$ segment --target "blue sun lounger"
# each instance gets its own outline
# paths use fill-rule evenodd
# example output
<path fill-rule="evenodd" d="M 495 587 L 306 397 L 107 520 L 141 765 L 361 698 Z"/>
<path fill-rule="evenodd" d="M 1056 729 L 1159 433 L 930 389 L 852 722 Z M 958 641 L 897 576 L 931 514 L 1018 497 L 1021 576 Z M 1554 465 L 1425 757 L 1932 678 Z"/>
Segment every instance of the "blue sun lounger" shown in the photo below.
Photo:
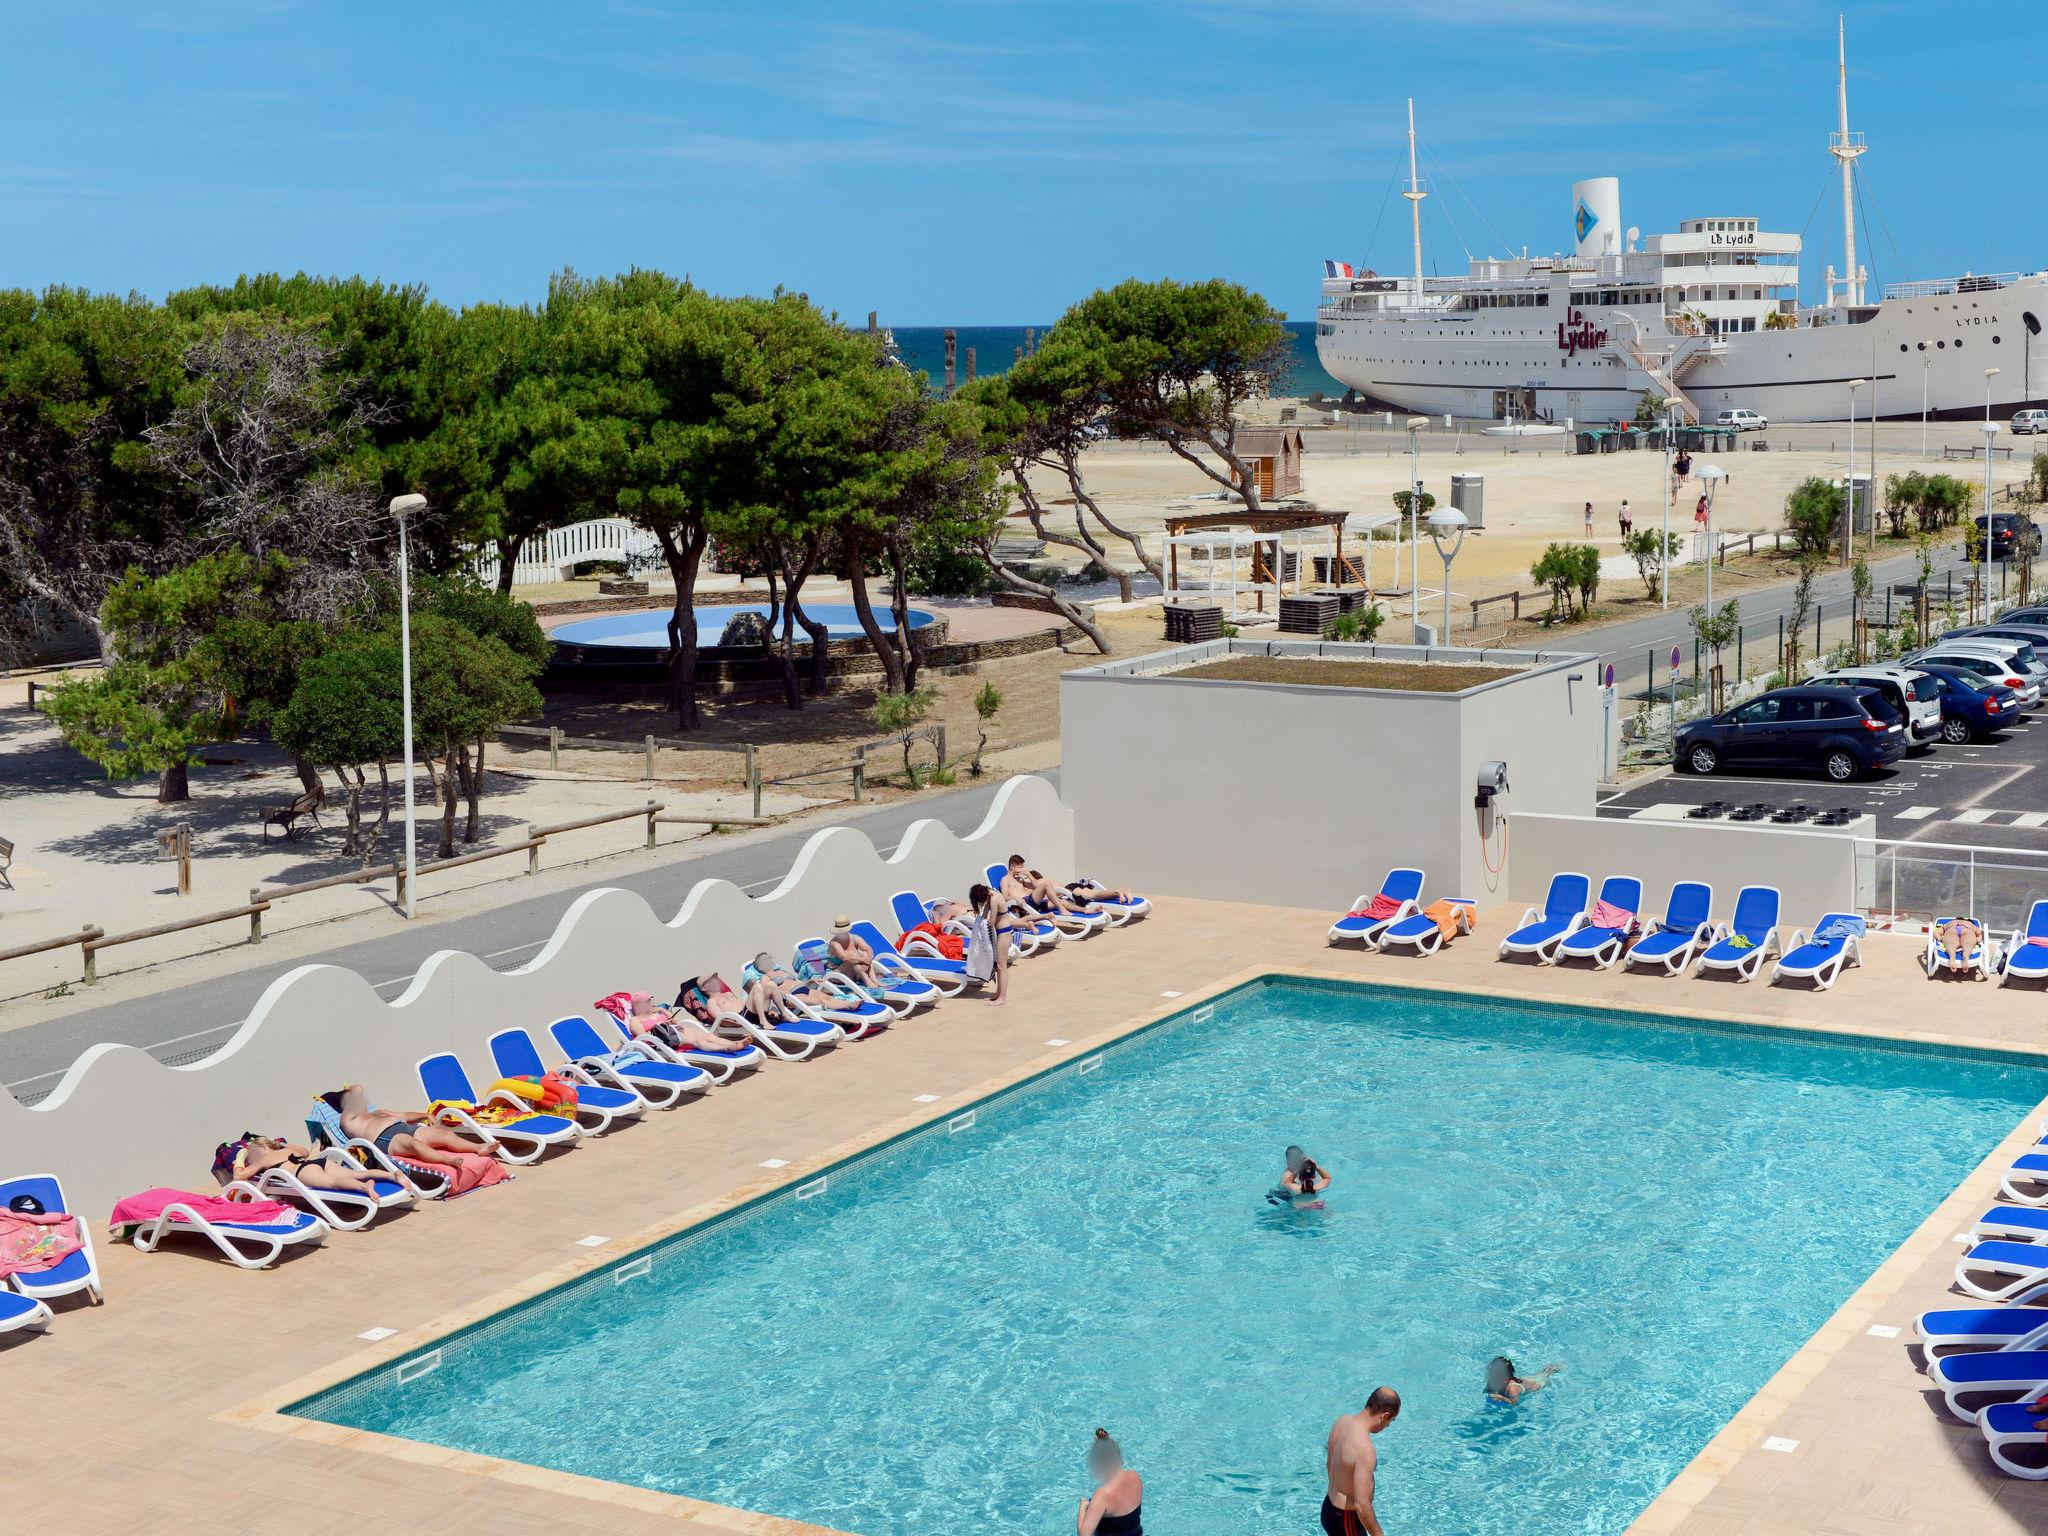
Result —
<path fill-rule="evenodd" d="M 1966 1294 L 1982 1300 L 2000 1303 L 2019 1300 L 2020 1295 L 2048 1282 L 2048 1245 L 2024 1242 L 1990 1241 L 1973 1244 L 1956 1264 L 1955 1285 Z"/>
<path fill-rule="evenodd" d="M 1387 926 L 1417 913 L 1424 879 L 1420 869 L 1398 868 L 1387 873 L 1378 894 L 1397 903 L 1396 910 L 1384 918 L 1376 919 L 1361 915 L 1375 898 L 1369 893 L 1361 895 L 1354 903 L 1351 911 L 1334 922 L 1328 933 L 1328 943 L 1357 939 L 1369 945 L 1374 944 Z"/>
<path fill-rule="evenodd" d="M 1620 927 L 1595 927 L 1589 914 L 1585 923 L 1561 937 L 1553 947 L 1548 958 L 1553 965 L 1572 958 L 1589 958 L 1600 969 L 1610 968 L 1619 958 L 1637 924 Z M 1634 877 L 1610 877 L 1603 881 L 1597 900 L 1633 914 L 1641 912 L 1642 882 Z"/>
<path fill-rule="evenodd" d="M 928 983 L 942 996 L 955 996 L 974 980 L 967 975 L 964 961 L 951 960 L 941 956 L 910 956 L 898 950 L 877 926 L 865 920 L 857 920 L 851 930 L 875 952 L 877 971 L 893 979 L 908 978 Z"/>
<path fill-rule="evenodd" d="M 1996 946 L 1983 923 L 1968 914 L 1938 915 L 1929 926 L 1927 944 L 1923 954 L 1923 965 L 1930 979 L 1950 970 L 1952 961 L 1959 963 L 1965 973 L 1974 973 L 1979 979 L 1991 976 L 1997 968 L 1998 958 Z M 1975 927 L 1978 938 L 1962 948 L 1962 952 L 1952 955 L 1940 941 L 1940 931 L 1945 924 L 1962 921 Z"/>
<path fill-rule="evenodd" d="M 2025 1396 L 2048 1385 L 2048 1341 L 2028 1339 L 2013 1345 L 1991 1350 L 1944 1355 L 1930 1362 L 1928 1378 L 1942 1394 L 1946 1408 L 1965 1423 L 1976 1423 L 1980 1409 L 1966 1406 L 1966 1402 L 1993 1396 L 2006 1401 Z M 2036 1424 L 2036 1437 L 2048 1437 L 2048 1425 Z"/>
<path fill-rule="evenodd" d="M 890 899 L 892 916 L 903 933 L 911 935 L 901 952 L 915 965 L 922 965 L 926 959 L 945 959 L 928 935 L 911 934 L 911 929 L 931 920 L 932 904 L 925 901 L 913 891 L 896 892 Z M 1057 942 L 1059 933 L 1049 924 L 1040 922 L 1012 933 L 1012 958 L 1023 958 Z M 967 928 L 963 920 L 950 925 L 949 930 L 966 939 Z"/>
<path fill-rule="evenodd" d="M 2025 923 L 2015 931 L 2010 942 L 2002 949 L 1999 965 L 1999 982 L 2001 986 L 2012 980 L 2033 979 L 2048 979 L 2048 900 L 2036 900 L 2031 904 Z"/>
<path fill-rule="evenodd" d="M 44 1302 L 13 1291 L 0 1291 L 0 1334 L 21 1330 L 40 1332 L 46 1331 L 52 1319 L 51 1309 Z"/>
<path fill-rule="evenodd" d="M 275 1221 L 263 1222 L 208 1219 L 183 1202 L 170 1202 L 159 1214 L 125 1228 L 134 1247 L 143 1252 L 153 1252 L 167 1235 L 188 1234 L 205 1238 L 231 1263 L 243 1269 L 261 1269 L 277 1261 L 287 1248 L 320 1245 L 330 1229 L 324 1221 L 308 1212 L 294 1211 Z M 237 1197 L 249 1196 L 249 1186 L 230 1192 Z"/>
<path fill-rule="evenodd" d="M 1739 890 L 1732 922 L 1719 928 L 1697 962 L 1698 973 L 1714 970 L 1732 970 L 1740 981 L 1752 981 L 1760 974 L 1763 964 L 1777 949 L 1777 923 L 1780 907 L 1780 894 L 1776 888 L 1750 885 Z"/>
<path fill-rule="evenodd" d="M 1785 950 L 1776 963 L 1772 979 L 1809 979 L 1818 991 L 1831 987 L 1846 963 L 1860 966 L 1860 939 L 1865 930 L 1865 920 L 1855 914 L 1831 913 L 1825 915 L 1816 923 L 1811 937 L 1796 927 L 1785 941 Z"/>
<path fill-rule="evenodd" d="M 2028 1206 L 2048 1206 L 2048 1151 L 2031 1151 L 2016 1158 L 2001 1181 L 2001 1194 L 2006 1198 Z"/>
<path fill-rule="evenodd" d="M 1922 1313 L 1914 1324 L 1931 1357 L 1945 1349 L 1976 1349 L 2012 1346 L 2048 1326 L 2048 1306 L 2021 1304 L 2029 1298 L 2024 1297 L 2004 1306 L 1935 1309 Z M 2041 1295 L 2048 1295 L 2048 1288 L 2043 1288 Z"/>
<path fill-rule="evenodd" d="M 937 990 L 921 980 L 896 978 L 892 984 L 877 988 L 860 983 L 833 966 L 826 940 L 813 936 L 796 944 L 791 968 L 811 993 L 808 1003 L 811 1012 L 846 1027 L 849 1038 L 861 1038 L 869 1029 L 882 1028 L 939 999 Z"/>
<path fill-rule="evenodd" d="M 1591 883 L 1589 876 L 1573 872 L 1560 872 L 1552 876 L 1543 905 L 1526 909 L 1519 926 L 1501 941 L 1498 952 L 1500 957 L 1531 953 L 1547 960 L 1547 952 L 1567 935 L 1584 926 L 1590 901 Z"/>
<path fill-rule="evenodd" d="M 1690 966 L 1700 946 L 1710 937 L 1713 927 L 1711 919 L 1712 887 L 1702 882 L 1678 882 L 1673 886 L 1664 916 L 1653 928 L 1620 955 L 1623 969 L 1638 965 L 1662 965 L 1668 975 L 1678 975 Z"/>
<path fill-rule="evenodd" d="M 415 1067 L 419 1082 L 430 1102 L 447 1101 L 453 1105 L 468 1104 L 481 1108 L 495 1102 L 522 1113 L 514 1123 L 486 1126 L 461 1108 L 445 1107 L 435 1116 L 436 1123 L 462 1132 L 505 1161 L 524 1165 L 538 1160 L 550 1146 L 573 1144 L 582 1134 L 580 1126 L 564 1116 L 531 1112 L 527 1102 L 508 1092 L 498 1092 L 479 1099 L 458 1059 L 451 1053 L 440 1053 L 420 1060 Z"/>
<path fill-rule="evenodd" d="M 550 1070 L 532 1038 L 523 1028 L 503 1030 L 488 1040 L 494 1067 L 501 1077 L 540 1077 L 551 1071 L 574 1086 L 578 1094 L 573 1116 L 594 1134 L 603 1134 L 619 1123 L 640 1117 L 649 1101 L 629 1086 L 603 1083 L 596 1074 L 572 1059 Z"/>
<path fill-rule="evenodd" d="M 655 1108 L 671 1108 L 687 1093 L 701 1093 L 713 1085 L 713 1075 L 699 1066 L 666 1060 L 656 1054 L 653 1042 L 635 1039 L 618 1048 L 609 1048 L 591 1024 L 582 1016 L 569 1016 L 551 1023 L 548 1030 L 557 1045 L 578 1068 L 606 1086 L 635 1093 Z"/>
<path fill-rule="evenodd" d="M 2009 1475 L 2032 1481 L 2048 1480 L 2048 1459 L 2043 1458 L 2044 1446 L 2048 1446 L 2043 1426 L 2048 1421 L 2034 1415 L 2027 1405 L 2048 1392 L 2048 1387 L 2027 1393 L 2019 1402 L 1995 1404 L 1983 1410 L 1976 1421 L 1986 1440 L 1988 1453 L 1995 1464 Z M 2028 1447 L 2033 1454 L 2029 1460 L 2015 1460 L 2012 1453 L 2020 1446 Z"/>
<path fill-rule="evenodd" d="M 385 1211 L 409 1208 L 422 1196 L 401 1179 L 373 1171 L 372 1193 L 323 1188 L 309 1184 L 290 1166 L 280 1165 L 263 1170 L 252 1180 L 230 1180 L 224 1186 L 229 1194 L 244 1193 L 251 1198 L 291 1201 L 304 1207 L 336 1231 L 356 1231 L 367 1227 Z M 355 1172 L 367 1172 L 340 1150 L 330 1148 L 321 1153 L 322 1159 Z"/>
<path fill-rule="evenodd" d="M 622 1054 L 633 1061 L 671 1063 L 699 1069 L 710 1076 L 707 1086 L 727 1084 L 737 1072 L 757 1070 L 768 1060 L 766 1053 L 750 1042 L 731 1042 L 724 1048 L 712 1049 L 694 1045 L 671 1048 L 652 1036 L 634 1035 L 626 1021 L 604 1010 L 597 1010 L 596 1017 L 610 1026 L 620 1043 L 612 1052 L 611 1059 L 616 1065 Z M 656 1107 L 673 1100 L 660 1100 Z"/>
<path fill-rule="evenodd" d="M 10 1277 L 15 1291 L 32 1298 L 49 1300 L 84 1291 L 91 1303 L 98 1304 L 104 1300 L 104 1289 L 93 1248 L 89 1222 L 81 1217 L 78 1222 L 81 1247 L 49 1269 L 36 1274 L 16 1273 Z M 35 1198 L 49 1214 L 71 1214 L 58 1180 L 51 1174 L 21 1176 L 0 1182 L 0 1208 L 23 1195 Z"/>
<path fill-rule="evenodd" d="M 1444 932 L 1435 919 L 1421 912 L 1387 923 L 1373 946 L 1382 953 L 1395 946 L 1413 947 L 1418 955 L 1434 954 L 1445 942 Z M 1439 898 L 1463 910 L 1455 915 L 1460 936 L 1472 933 L 1475 921 L 1476 903 L 1467 897 Z"/>

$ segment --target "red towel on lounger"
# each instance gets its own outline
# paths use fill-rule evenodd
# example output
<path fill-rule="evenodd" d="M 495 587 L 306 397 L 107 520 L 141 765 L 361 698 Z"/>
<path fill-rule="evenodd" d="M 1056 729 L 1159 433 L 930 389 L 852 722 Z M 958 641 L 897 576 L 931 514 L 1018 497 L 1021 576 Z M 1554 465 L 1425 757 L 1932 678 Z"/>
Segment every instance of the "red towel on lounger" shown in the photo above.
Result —
<path fill-rule="evenodd" d="M 1366 908 L 1349 912 L 1347 917 L 1361 917 L 1376 921 L 1384 920 L 1392 917 L 1400 910 L 1401 904 L 1389 896 L 1382 894 L 1374 896 Z"/>
<path fill-rule="evenodd" d="M 942 957 L 956 961 L 965 959 L 965 939 L 960 935 L 948 933 L 932 922 L 924 922 L 908 930 L 899 938 L 898 945 L 899 950 L 907 944 L 911 935 L 916 934 L 930 938 L 937 946 Z"/>

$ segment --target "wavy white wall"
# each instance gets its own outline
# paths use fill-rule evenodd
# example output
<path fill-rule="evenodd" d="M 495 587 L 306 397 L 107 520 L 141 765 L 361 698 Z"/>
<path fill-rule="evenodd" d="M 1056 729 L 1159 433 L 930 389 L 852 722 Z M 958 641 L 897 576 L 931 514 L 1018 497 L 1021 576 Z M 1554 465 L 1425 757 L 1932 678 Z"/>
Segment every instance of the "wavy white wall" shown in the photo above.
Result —
<path fill-rule="evenodd" d="M 697 884 L 674 917 L 664 922 L 636 893 L 608 889 L 590 892 L 571 905 L 537 958 L 517 970 L 498 973 L 467 952 L 443 951 L 431 956 L 402 995 L 388 1004 L 354 971 L 318 964 L 299 967 L 272 984 L 233 1039 L 214 1056 L 188 1067 L 168 1068 L 134 1047 L 101 1044 L 83 1053 L 48 1097 L 31 1109 L 0 1091 L 0 1176 L 55 1172 L 81 1215 L 98 1222 L 124 1194 L 157 1184 L 206 1189 L 212 1148 L 244 1130 L 297 1137 L 314 1094 L 347 1081 L 363 1082 L 377 1103 L 416 1108 L 423 1102 L 413 1065 L 425 1055 L 455 1050 L 478 1085 L 491 1079 L 485 1042 L 503 1027 L 524 1026 L 549 1050 L 545 1026 L 556 1017 L 586 1013 L 596 998 L 623 987 L 671 995 L 683 977 L 715 969 L 731 978 L 760 949 L 787 957 L 798 939 L 823 934 L 837 913 L 869 918 L 893 934 L 886 901 L 895 890 L 963 894 L 987 864 L 1021 851 L 1046 873 L 1065 878 L 1073 868 L 1073 815 L 1043 778 L 1023 777 L 1002 784 L 983 824 L 964 839 L 934 820 L 917 821 L 887 860 L 858 831 L 827 827 L 808 839 L 781 885 L 757 898 L 720 879 Z"/>

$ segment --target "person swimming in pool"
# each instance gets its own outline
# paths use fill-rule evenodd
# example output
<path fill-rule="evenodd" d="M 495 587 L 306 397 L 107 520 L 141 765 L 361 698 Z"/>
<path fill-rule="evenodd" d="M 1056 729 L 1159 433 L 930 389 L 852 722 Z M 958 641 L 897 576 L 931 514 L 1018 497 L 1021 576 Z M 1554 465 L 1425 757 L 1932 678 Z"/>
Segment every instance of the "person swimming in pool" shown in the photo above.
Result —
<path fill-rule="evenodd" d="M 1316 1197 L 1329 1187 L 1331 1180 L 1329 1172 L 1307 1156 L 1299 1145 L 1290 1145 L 1285 1152 L 1286 1166 L 1278 1187 L 1268 1194 L 1269 1202 L 1275 1204 L 1291 1204 L 1300 1209 L 1323 1209 L 1323 1202 Z"/>
<path fill-rule="evenodd" d="M 1545 1366 L 1533 1376 L 1524 1377 L 1517 1375 L 1513 1362 L 1505 1356 L 1496 1356 L 1488 1363 L 1486 1377 L 1486 1395 L 1490 1401 L 1514 1405 L 1523 1395 L 1543 1389 L 1563 1368 L 1562 1363 L 1552 1363 Z"/>

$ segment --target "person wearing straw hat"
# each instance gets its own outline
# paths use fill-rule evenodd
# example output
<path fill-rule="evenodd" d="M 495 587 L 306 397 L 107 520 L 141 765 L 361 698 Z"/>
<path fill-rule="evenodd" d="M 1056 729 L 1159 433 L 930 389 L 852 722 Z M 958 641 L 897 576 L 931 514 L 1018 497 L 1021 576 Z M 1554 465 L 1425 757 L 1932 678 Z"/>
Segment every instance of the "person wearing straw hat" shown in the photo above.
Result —
<path fill-rule="evenodd" d="M 881 983 L 875 969 L 875 953 L 867 943 L 852 932 L 852 919 L 845 915 L 835 917 L 827 950 L 835 968 L 863 988 L 878 987 Z"/>

